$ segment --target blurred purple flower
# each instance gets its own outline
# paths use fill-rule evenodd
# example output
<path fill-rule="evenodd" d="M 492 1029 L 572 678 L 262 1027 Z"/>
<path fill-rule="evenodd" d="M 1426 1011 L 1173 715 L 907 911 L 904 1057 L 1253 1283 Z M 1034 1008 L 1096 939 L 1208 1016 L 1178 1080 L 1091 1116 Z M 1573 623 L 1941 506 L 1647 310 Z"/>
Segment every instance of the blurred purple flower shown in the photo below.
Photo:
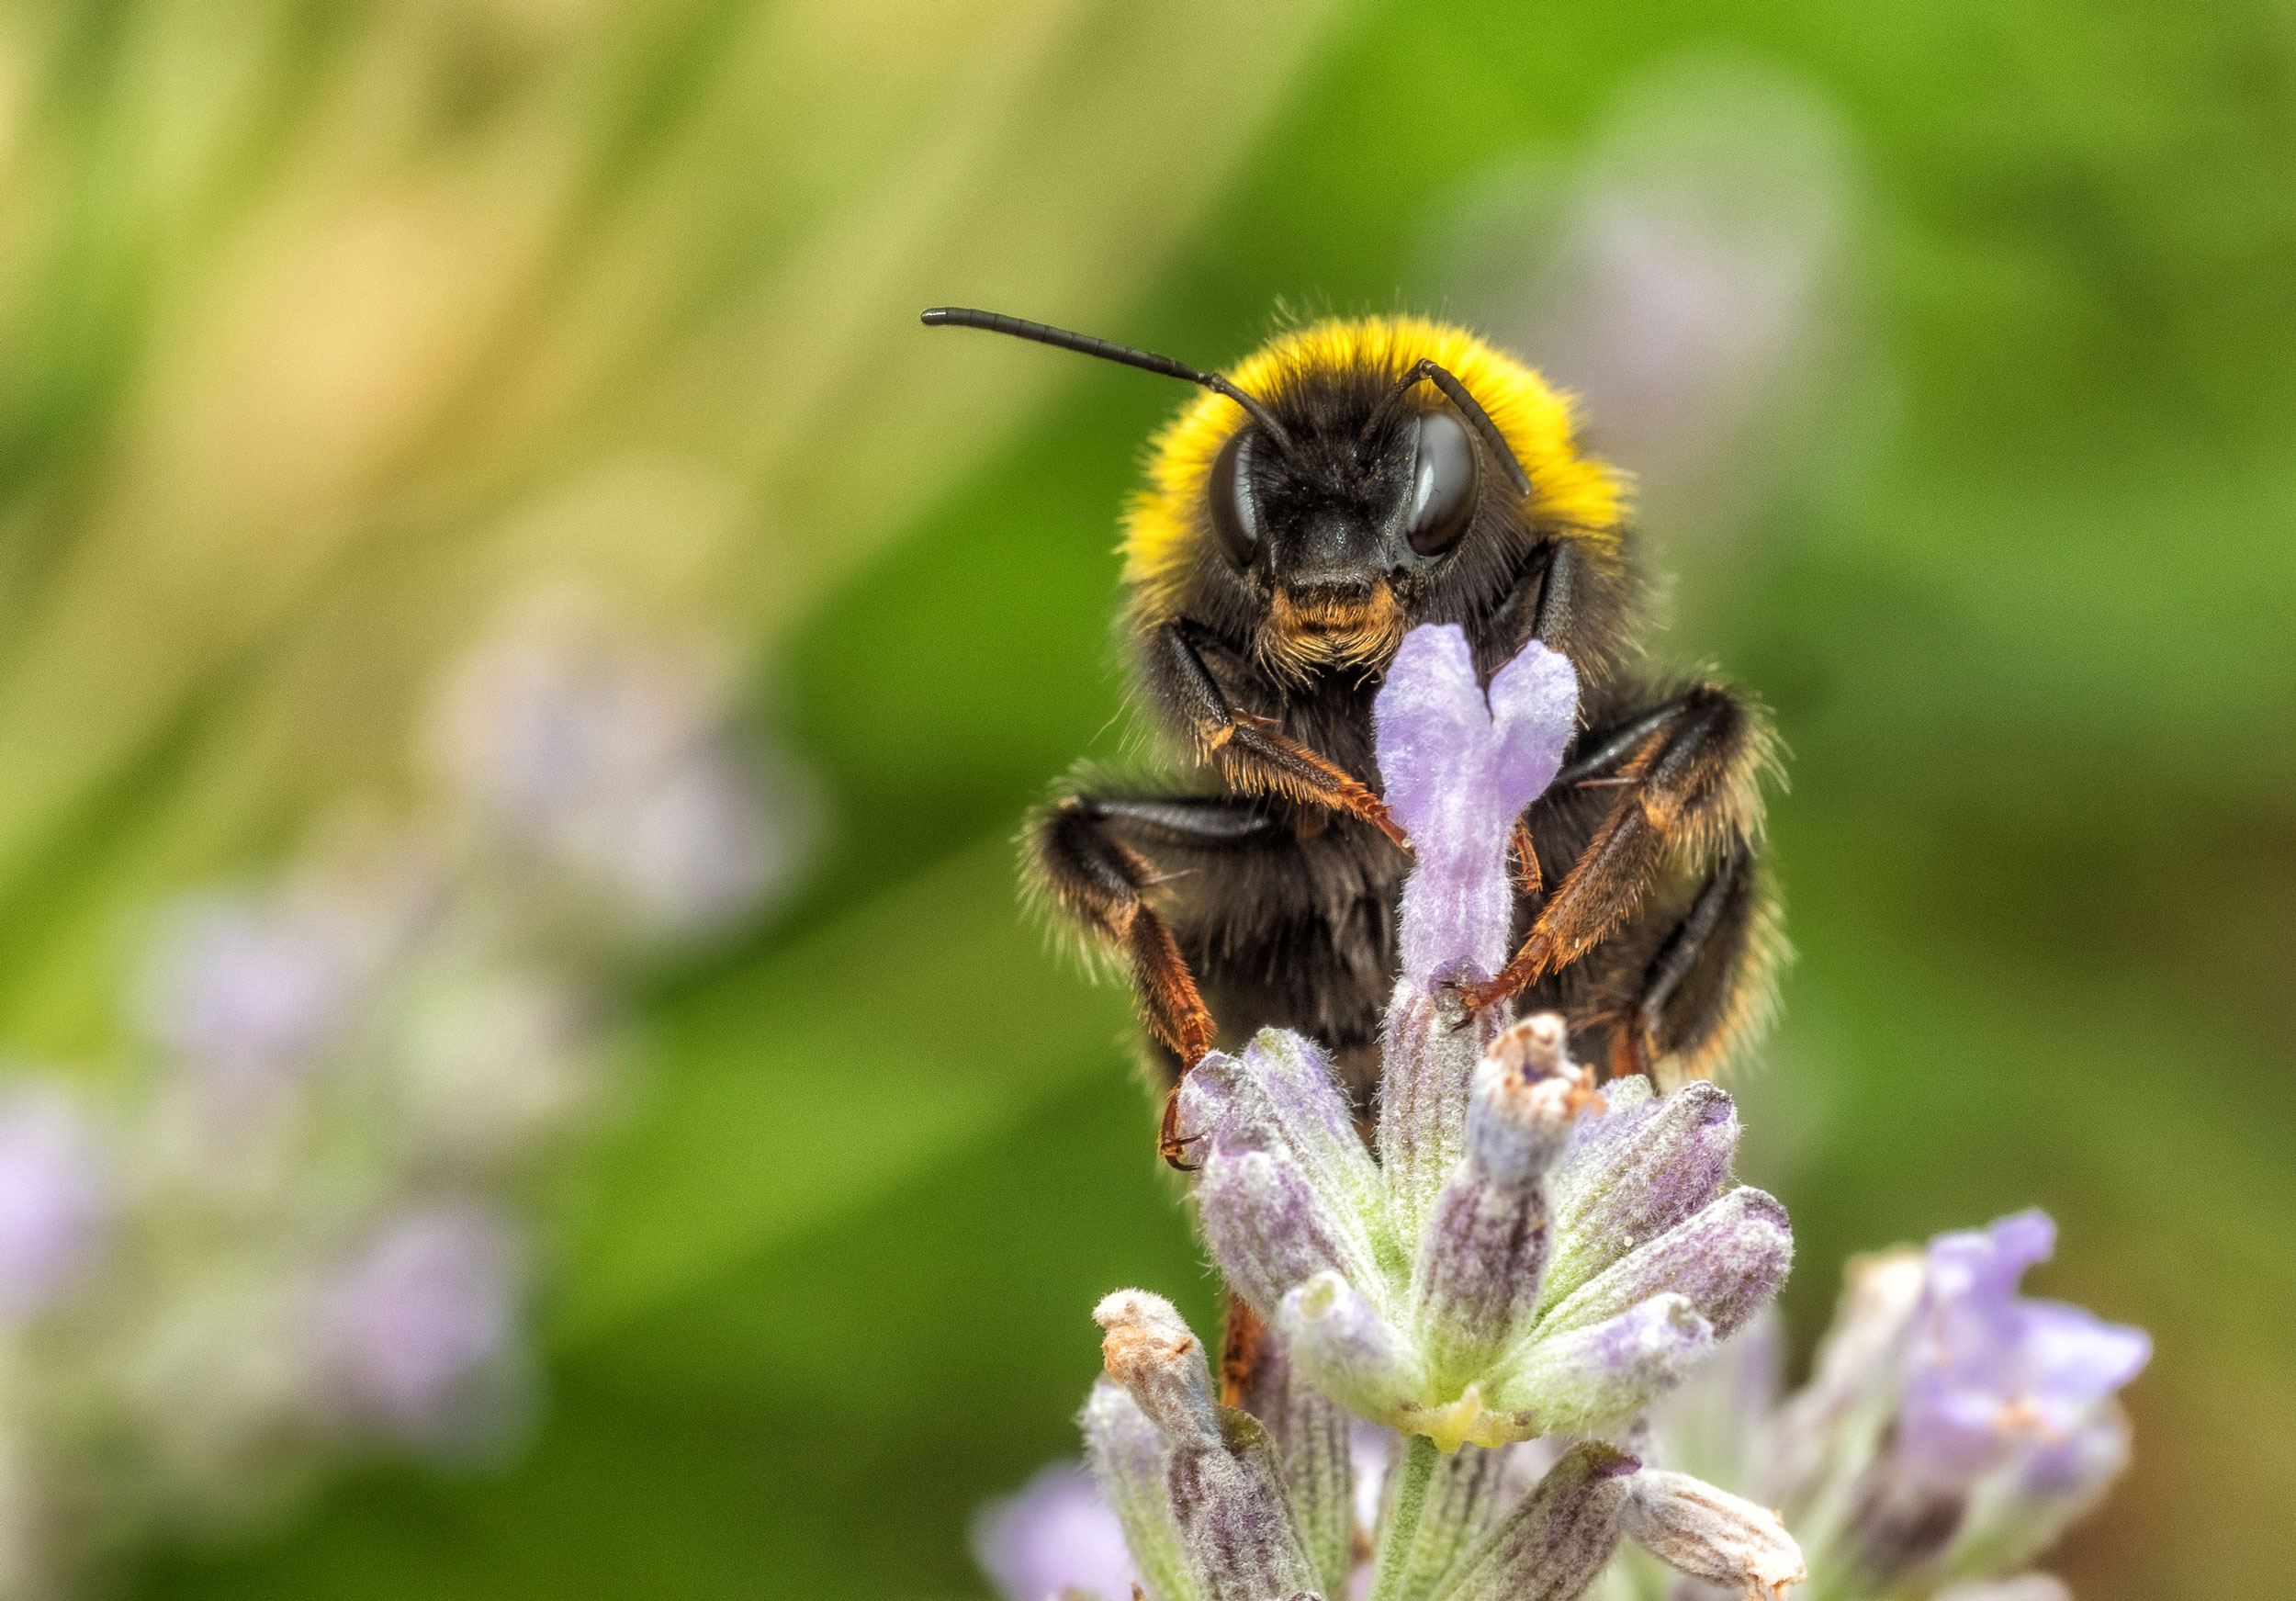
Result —
<path fill-rule="evenodd" d="M 472 1203 L 447 1203 L 407 1214 L 392 1223 L 342 1272 L 324 1296 L 322 1317 L 329 1371 L 343 1386 L 349 1409 L 364 1420 L 407 1438 L 430 1439 L 453 1433 L 475 1383 L 512 1356 L 517 1339 L 522 1257 L 516 1235 L 501 1216 Z"/>
<path fill-rule="evenodd" d="M 2017 1284 L 2026 1268 L 2049 1257 L 2054 1246 L 2054 1224 L 2037 1209 L 1998 1220 L 1987 1229 L 1939 1235 L 1928 1246 L 1926 1292 L 1915 1318 L 1898 1440 L 1901 1463 L 1912 1478 L 1936 1487 L 1960 1487 L 2023 1451 L 2041 1478 L 2051 1477 L 2097 1410 L 2142 1370 L 2150 1355 L 2150 1340 L 2141 1330 L 2105 1323 L 2078 1306 L 2019 1297 Z"/>
<path fill-rule="evenodd" d="M 1405 975 L 1423 984 L 1439 968 L 1464 959 L 1491 974 L 1505 962 L 1514 905 L 1506 856 L 1514 824 L 1558 772 L 1575 724 L 1578 681 L 1567 659 L 1535 641 L 1492 675 L 1487 694 L 1479 682 L 1464 629 L 1445 625 L 1414 628 L 1399 648 L 1374 705 L 1378 755 L 1388 806 L 1410 834 L 1415 863 L 1401 898 L 1401 953 Z"/>
<path fill-rule="evenodd" d="M 985 1505 L 973 1520 L 972 1541 L 975 1560 L 1006 1601 L 1038 1601 L 1080 1590 L 1109 1601 L 1128 1601 L 1136 1574 L 1117 1515 L 1081 1464 L 1063 1460 L 1044 1467 L 1013 1495 Z"/>
<path fill-rule="evenodd" d="M 79 1106 L 59 1089 L 21 1081 L 0 1091 L 0 1324 L 19 1324 L 49 1307 L 85 1270 L 102 1235 L 110 1198 L 93 1134 Z"/>
<path fill-rule="evenodd" d="M 438 711 L 436 742 L 444 771 L 476 815 L 489 840 L 579 874 L 616 899 L 642 931 L 672 938 L 704 934 L 742 916 L 790 878 L 811 828 L 805 787 L 792 772 L 738 738 L 727 674 L 701 652 L 623 637 L 579 602 L 561 598 L 536 602 L 468 657 L 446 684 Z"/>
<path fill-rule="evenodd" d="M 1781 468 L 1816 458 L 1840 421 L 1819 407 L 1840 389 L 1857 331 L 1849 279 L 1859 192 L 1855 151 L 1840 111 L 1815 84 L 1754 61 L 1700 53 L 1661 62 L 1630 80 L 1588 150 L 1566 170 L 1518 153 L 1469 184 L 1434 252 L 1433 273 L 1466 321 L 1535 359 L 1544 374 L 1570 393 L 1599 451 L 1636 475 L 1640 524 L 1667 536 L 1719 537 L 1742 525 Z"/>
<path fill-rule="evenodd" d="M 142 1016 L 148 1036 L 222 1088 L 261 1089 L 306 1068 L 335 1042 L 356 1002 L 372 944 L 348 908 L 328 906 L 312 896 L 270 904 L 249 896 L 216 895 L 197 897 L 182 904 L 152 964 L 144 987 Z"/>

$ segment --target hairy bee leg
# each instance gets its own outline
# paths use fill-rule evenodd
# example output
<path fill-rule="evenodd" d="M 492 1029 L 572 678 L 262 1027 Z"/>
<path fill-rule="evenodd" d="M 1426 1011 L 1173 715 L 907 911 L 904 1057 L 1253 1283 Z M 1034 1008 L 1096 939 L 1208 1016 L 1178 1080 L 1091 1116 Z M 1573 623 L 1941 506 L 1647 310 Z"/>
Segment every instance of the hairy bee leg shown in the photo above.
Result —
<path fill-rule="evenodd" d="M 1235 847 L 1266 836 L 1275 825 L 1255 808 L 1223 796 L 1119 797 L 1077 795 L 1066 797 L 1038 817 L 1031 839 L 1036 874 L 1061 908 L 1090 933 L 1123 953 L 1149 1030 L 1179 1061 L 1182 1077 L 1210 1048 L 1215 1026 L 1166 923 L 1143 899 L 1143 893 L 1165 877 L 1141 851 L 1117 836 L 1120 830 L 1144 843 L 1178 845 L 1200 851 Z M 1158 1151 L 1176 1169 L 1193 1170 L 1186 1152 L 1203 1136 L 1182 1134 L 1177 1126 L 1177 1082 L 1168 1093 L 1159 1128 Z"/>
<path fill-rule="evenodd" d="M 1312 750 L 1281 734 L 1270 721 L 1232 706 L 1193 642 L 1177 624 L 1158 629 L 1150 651 L 1149 671 L 1165 693 L 1164 698 L 1180 713 L 1199 756 L 1216 765 L 1230 785 L 1242 792 L 1273 794 L 1304 804 L 1318 806 L 1370 823 L 1399 846 L 1408 849 L 1406 837 L 1379 797 L 1365 785 Z"/>
<path fill-rule="evenodd" d="M 1072 796 L 1060 802 L 1040 819 L 1034 837 L 1036 865 L 1043 882 L 1062 909 L 1088 931 L 1122 953 L 1128 964 L 1147 1024 L 1158 1039 L 1190 1065 L 1210 1049 L 1214 1032 L 1211 1020 L 1166 924 L 1147 904 L 1142 894 L 1160 877 L 1150 860 L 1109 832 L 1109 814 L 1087 798 Z"/>
<path fill-rule="evenodd" d="M 1511 847 L 1517 864 L 1517 889 L 1519 894 L 1533 895 L 1540 893 L 1543 887 L 1543 878 L 1536 852 L 1535 838 L 1526 818 L 1518 818 L 1512 832 Z"/>
<path fill-rule="evenodd" d="M 1576 761 L 1557 782 L 1608 781 L 1597 765 L 1615 767 L 1619 796 L 1583 852 L 1546 903 L 1516 955 L 1487 984 L 1467 987 L 1463 997 L 1475 1009 L 1503 1000 L 1574 961 L 1626 920 L 1660 872 L 1685 851 L 1701 854 L 1750 835 L 1760 814 L 1756 777 L 1768 751 L 1767 730 L 1758 713 L 1725 686 L 1703 683 L 1597 743 L 1593 758 Z"/>
<path fill-rule="evenodd" d="M 1775 971 L 1781 953 L 1771 897 L 1752 840 L 1738 839 L 1714 868 L 1691 905 L 1642 970 L 1627 1009 L 1613 1032 L 1610 1077 L 1644 1073 L 1665 1088 L 1688 1078 L 1711 1077 L 1751 1028 L 1757 1027 L 1773 1001 Z"/>

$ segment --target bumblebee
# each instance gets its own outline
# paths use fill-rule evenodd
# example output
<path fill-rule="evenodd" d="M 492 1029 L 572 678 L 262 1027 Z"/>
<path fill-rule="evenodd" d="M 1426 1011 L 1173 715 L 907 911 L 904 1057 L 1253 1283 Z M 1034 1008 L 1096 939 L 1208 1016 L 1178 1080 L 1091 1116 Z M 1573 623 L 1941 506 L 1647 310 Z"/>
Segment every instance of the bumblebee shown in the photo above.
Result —
<path fill-rule="evenodd" d="M 1784 945 L 1761 853 L 1762 780 L 1775 748 L 1765 714 L 1720 681 L 1656 681 L 1638 666 L 1638 581 L 1621 476 L 1581 448 L 1568 401 L 1535 372 L 1461 329 L 1406 316 L 1323 321 L 1283 333 L 1222 377 L 1153 354 L 994 313 L 946 307 L 923 313 L 927 325 L 984 328 L 1188 380 L 1207 389 L 1152 441 L 1147 487 L 1131 503 L 1122 544 L 1134 690 L 1173 738 L 1171 782 L 1149 794 L 1082 784 L 1032 818 L 1024 840 L 1030 876 L 1062 915 L 1127 967 L 1165 1086 L 1210 1049 L 1273 1024 L 1321 1040 L 1360 1100 L 1372 1093 L 1381 1018 L 1397 976 L 1397 910 L 1409 845 L 1379 798 L 1371 704 L 1402 635 L 1425 622 L 1463 625 L 1483 679 L 1535 638 L 1567 656 L 1581 681 L 1581 724 L 1559 777 L 1516 826 L 1516 954 L 1487 982 L 1464 992 L 1476 1008 L 1521 1001 L 1565 1015 L 1578 1057 L 1667 1085 L 1722 1069 L 1766 1024 Z M 1179 1161 L 1167 1117 L 1165 1156 Z"/>

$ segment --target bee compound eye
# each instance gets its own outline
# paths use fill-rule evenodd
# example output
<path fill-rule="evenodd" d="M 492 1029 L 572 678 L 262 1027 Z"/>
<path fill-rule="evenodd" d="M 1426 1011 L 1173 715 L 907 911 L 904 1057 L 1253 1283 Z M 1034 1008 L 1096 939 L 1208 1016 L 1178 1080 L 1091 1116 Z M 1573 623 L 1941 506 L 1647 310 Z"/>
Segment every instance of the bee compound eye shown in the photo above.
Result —
<path fill-rule="evenodd" d="M 1407 537 L 1413 550 L 1424 558 L 1439 555 L 1457 542 L 1471 522 L 1477 501 L 1479 465 L 1474 446 L 1464 424 L 1448 412 L 1433 412 L 1418 418 Z"/>
<path fill-rule="evenodd" d="M 1210 473 L 1208 490 L 1213 528 L 1226 552 L 1239 567 L 1249 565 L 1258 543 L 1257 515 L 1250 480 L 1252 427 L 1240 428 L 1221 450 Z"/>

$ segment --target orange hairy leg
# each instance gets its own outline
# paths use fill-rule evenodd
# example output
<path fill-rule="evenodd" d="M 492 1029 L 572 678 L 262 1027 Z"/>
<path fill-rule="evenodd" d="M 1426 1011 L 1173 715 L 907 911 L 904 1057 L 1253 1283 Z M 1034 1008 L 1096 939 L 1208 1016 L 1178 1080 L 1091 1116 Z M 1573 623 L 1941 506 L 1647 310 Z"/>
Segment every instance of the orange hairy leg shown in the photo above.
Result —
<path fill-rule="evenodd" d="M 1649 889 L 1671 863 L 1690 858 L 1709 881 L 1750 882 L 1750 838 L 1759 815 L 1758 773 L 1768 758 L 1769 736 L 1760 714 L 1723 685 L 1697 685 L 1625 727 L 1591 741 L 1593 749 L 1559 775 L 1556 784 L 1615 789 L 1616 798 L 1581 855 L 1541 908 L 1519 951 L 1490 982 L 1464 987 L 1463 998 L 1476 1009 L 1507 999 L 1583 955 L 1631 919 Z M 1649 977 L 1662 989 L 1656 1005 L 1662 1007 L 1681 980 L 1660 965 Z M 1704 921 L 1719 925 L 1720 912 L 1708 912 Z"/>

